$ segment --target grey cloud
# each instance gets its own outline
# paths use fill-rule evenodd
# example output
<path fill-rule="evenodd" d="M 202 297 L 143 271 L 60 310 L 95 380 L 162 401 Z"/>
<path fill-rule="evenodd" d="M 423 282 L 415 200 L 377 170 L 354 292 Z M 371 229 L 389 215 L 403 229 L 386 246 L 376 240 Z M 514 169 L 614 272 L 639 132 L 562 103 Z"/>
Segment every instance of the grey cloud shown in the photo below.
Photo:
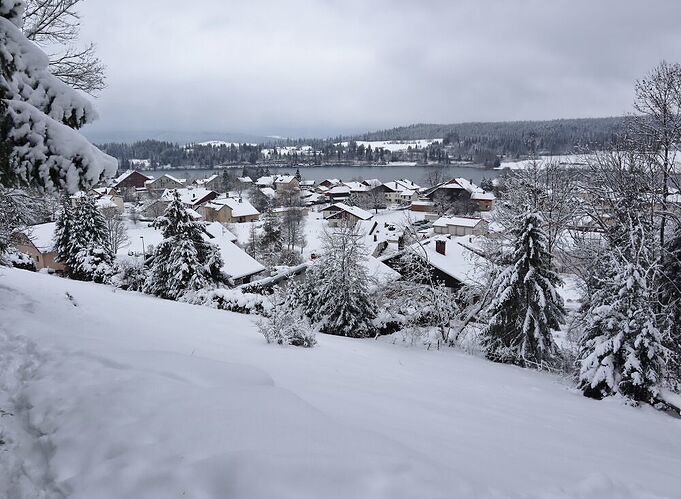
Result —
<path fill-rule="evenodd" d="M 102 119 L 92 130 L 208 130 L 291 135 L 302 132 L 322 135 L 420 122 L 445 122 L 615 115 L 630 111 L 633 83 L 663 58 L 673 60 L 681 51 L 681 32 L 676 24 L 681 16 L 681 2 L 662 1 L 472 0 L 447 1 L 271 0 L 242 1 L 202 0 L 120 0 L 116 2 L 89 0 L 84 3 L 83 36 L 96 42 L 109 71 L 109 86 L 97 101 Z"/>

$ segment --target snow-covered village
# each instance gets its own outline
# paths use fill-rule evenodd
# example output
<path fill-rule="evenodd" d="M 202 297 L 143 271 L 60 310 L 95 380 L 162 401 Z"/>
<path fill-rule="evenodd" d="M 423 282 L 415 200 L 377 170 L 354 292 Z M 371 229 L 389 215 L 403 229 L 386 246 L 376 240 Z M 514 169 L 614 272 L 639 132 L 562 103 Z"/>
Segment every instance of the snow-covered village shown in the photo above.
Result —
<path fill-rule="evenodd" d="M 584 2 L 350 2 L 341 6 L 322 0 L 281 2 L 32 0 L 0 1 L 0 499 L 244 498 L 387 499 L 681 499 L 681 83 L 679 5 L 628 1 Z"/>

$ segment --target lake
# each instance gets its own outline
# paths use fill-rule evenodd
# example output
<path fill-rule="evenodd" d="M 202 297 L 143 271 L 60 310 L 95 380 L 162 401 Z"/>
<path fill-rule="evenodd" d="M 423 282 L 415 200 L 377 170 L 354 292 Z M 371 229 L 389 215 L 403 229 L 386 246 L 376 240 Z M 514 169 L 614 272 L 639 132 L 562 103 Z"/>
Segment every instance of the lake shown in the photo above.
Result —
<path fill-rule="evenodd" d="M 376 178 L 383 182 L 404 178 L 410 179 L 416 183 L 425 185 L 428 171 L 438 167 L 409 164 L 398 164 L 387 166 L 333 166 L 299 167 L 302 177 L 307 180 L 314 180 L 318 182 L 325 179 L 333 178 L 345 181 L 357 179 L 371 179 Z M 502 171 L 475 167 L 447 166 L 445 178 L 462 177 L 471 180 L 478 185 L 483 177 L 492 178 L 500 175 Z M 173 169 L 166 172 L 172 175 L 190 180 L 207 177 L 215 173 L 221 173 L 222 170 L 206 169 Z M 269 171 L 273 174 L 295 173 L 295 168 L 285 167 L 287 168 L 271 167 Z M 158 176 L 165 171 L 158 170 L 149 173 L 154 176 Z M 241 167 L 232 169 L 240 173 Z"/>

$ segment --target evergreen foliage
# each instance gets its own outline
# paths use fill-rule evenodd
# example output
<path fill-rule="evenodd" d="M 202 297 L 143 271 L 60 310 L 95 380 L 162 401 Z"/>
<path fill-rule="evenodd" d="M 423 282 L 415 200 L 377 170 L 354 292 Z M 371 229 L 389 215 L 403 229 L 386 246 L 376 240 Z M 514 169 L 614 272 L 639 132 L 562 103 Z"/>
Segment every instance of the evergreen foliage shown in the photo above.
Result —
<path fill-rule="evenodd" d="M 64 264 L 70 277 L 80 280 L 104 282 L 110 273 L 113 256 L 106 250 L 107 240 L 106 221 L 90 196 L 82 196 L 77 202 L 75 208 L 71 206 L 71 200 L 65 196 L 55 225 L 54 242 L 58 260 Z"/>
<path fill-rule="evenodd" d="M 586 396 L 598 399 L 615 394 L 620 394 L 634 401 L 654 402 L 663 376 L 666 370 L 666 351 L 654 308 L 654 295 L 649 286 L 651 267 L 648 252 L 644 244 L 644 232 L 640 226 L 630 230 L 631 238 L 628 251 L 613 251 L 609 260 L 604 263 L 599 276 L 600 287 L 593 297 L 587 318 L 587 325 L 580 341 L 579 371 L 579 387 Z"/>
<path fill-rule="evenodd" d="M 361 242 L 361 236 L 354 226 L 340 226 L 325 234 L 323 254 L 319 261 L 308 269 L 304 282 L 292 289 L 294 303 L 302 308 L 305 314 L 323 333 L 353 337 L 368 337 L 376 331 L 373 321 L 376 316 L 376 304 L 369 288 L 370 280 L 363 262 L 365 250 Z"/>
<path fill-rule="evenodd" d="M 557 330 L 564 321 L 565 312 L 562 299 L 555 289 L 560 280 L 551 263 L 551 259 L 546 247 L 546 235 L 542 229 L 543 222 L 541 216 L 529 210 L 525 215 L 518 218 L 515 230 L 515 247 L 511 260 L 511 265 L 503 271 L 494 282 L 494 298 L 487 311 L 490 317 L 488 323 L 482 332 L 482 343 L 488 358 L 495 361 L 516 364 L 522 366 L 536 366 L 547 362 L 551 362 L 556 352 L 556 347 L 551 331 Z"/>
<path fill-rule="evenodd" d="M 226 279 L 221 270 L 223 263 L 218 248 L 204 239 L 201 225 L 191 218 L 176 191 L 163 216 L 154 221 L 154 226 L 162 231 L 164 239 L 155 250 L 150 274 L 144 285 L 145 292 L 168 299 L 176 300 L 191 292 L 214 287 Z"/>
<path fill-rule="evenodd" d="M 66 189 L 73 193 L 80 188 L 90 187 L 106 176 L 113 175 L 118 165 L 116 160 L 102 153 L 75 131 L 96 118 L 96 112 L 88 100 L 49 72 L 47 56 L 35 45 L 27 39 L 20 29 L 23 21 L 23 2 L 15 0 L 0 0 L 0 118 L 0 185 L 15 187 L 33 186 L 50 191 Z"/>

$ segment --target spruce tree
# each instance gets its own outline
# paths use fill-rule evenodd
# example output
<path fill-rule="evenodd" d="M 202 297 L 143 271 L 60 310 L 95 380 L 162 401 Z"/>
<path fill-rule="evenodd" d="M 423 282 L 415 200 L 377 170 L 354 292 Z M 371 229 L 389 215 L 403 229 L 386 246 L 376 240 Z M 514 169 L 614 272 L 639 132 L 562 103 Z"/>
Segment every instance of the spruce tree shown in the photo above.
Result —
<path fill-rule="evenodd" d="M 373 320 L 376 316 L 376 306 L 375 301 L 369 289 L 370 279 L 362 260 L 366 258 L 361 240 L 361 236 L 355 227 L 345 226 L 337 228 L 331 233 L 326 234 L 324 244 L 324 252 L 318 263 L 307 271 L 305 283 L 300 287 L 298 302 L 312 322 L 319 326 L 321 332 L 336 335 L 355 337 L 366 337 L 374 332 Z"/>
<path fill-rule="evenodd" d="M 71 192 L 91 187 L 103 178 L 115 174 L 118 164 L 115 159 L 102 153 L 85 140 L 76 130 L 97 118 L 95 110 L 86 97 L 71 88 L 49 72 L 49 61 L 47 56 L 23 34 L 20 28 L 23 22 L 24 2 L 20 0 L 0 0 L 0 108 L 0 185 L 15 187 L 33 186 L 49 191 L 65 189 Z"/>
<path fill-rule="evenodd" d="M 634 401 L 654 402 L 658 392 L 658 388 L 666 370 L 666 353 L 661 332 L 658 327 L 653 301 L 655 295 L 648 285 L 650 272 L 653 267 L 649 262 L 649 253 L 645 248 L 643 230 L 635 226 L 630 235 L 630 242 L 625 249 L 614 248 L 599 277 L 599 288 L 594 295 L 589 310 L 586 329 L 580 340 L 579 371 L 579 386 L 585 396 L 598 399 L 615 394 L 620 394 Z"/>
<path fill-rule="evenodd" d="M 169 299 L 178 300 L 188 293 L 207 287 L 213 287 L 225 280 L 222 270 L 223 262 L 217 247 L 204 239 L 201 225 L 191 218 L 176 191 L 164 214 L 153 223 L 156 228 L 162 230 L 164 239 L 155 249 L 151 270 L 144 286 L 144 292 Z"/>
<path fill-rule="evenodd" d="M 74 222 L 74 211 L 69 196 L 63 196 L 60 209 L 55 222 L 54 243 L 54 247 L 57 253 L 57 260 L 62 263 L 68 265 L 72 258 L 72 226 Z"/>
<path fill-rule="evenodd" d="M 556 351 L 556 347 L 551 330 L 557 330 L 564 321 L 565 312 L 562 299 L 555 289 L 560 280 L 552 265 L 550 255 L 547 249 L 547 238 L 542 228 L 543 220 L 537 212 L 528 211 L 524 216 L 518 217 L 514 231 L 515 243 L 510 266 L 503 270 L 494 282 L 495 291 L 493 300 L 487 310 L 490 318 L 488 323 L 481 333 L 482 343 L 488 358 L 495 361 L 516 364 L 521 366 L 538 365 L 552 360 Z"/>
<path fill-rule="evenodd" d="M 84 280 L 92 280 L 103 283 L 109 270 L 114 257 L 106 251 L 106 241 L 107 235 L 105 219 L 90 196 L 83 196 L 79 201 L 73 213 L 73 222 L 70 227 L 68 257 L 67 263 L 70 276 L 75 279 Z"/>

